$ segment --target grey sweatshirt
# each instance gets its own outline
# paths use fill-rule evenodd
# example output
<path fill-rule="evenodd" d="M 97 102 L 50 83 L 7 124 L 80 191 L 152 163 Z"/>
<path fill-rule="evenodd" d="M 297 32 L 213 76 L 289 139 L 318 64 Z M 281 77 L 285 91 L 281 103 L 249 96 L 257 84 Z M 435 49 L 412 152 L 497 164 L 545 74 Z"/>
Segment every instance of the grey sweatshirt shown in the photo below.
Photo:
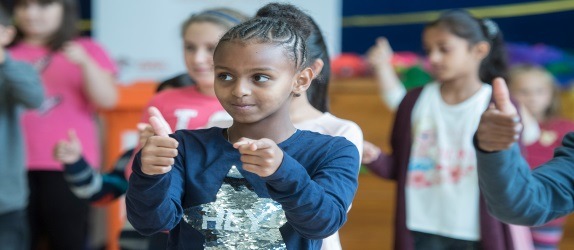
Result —
<path fill-rule="evenodd" d="M 12 60 L 6 52 L 6 58 L 4 62 L 0 64 L 0 214 L 22 209 L 27 206 L 28 194 L 28 190 L 22 129 L 20 122 L 20 115 L 24 108 L 36 108 L 40 106 L 44 98 L 44 91 L 38 74 L 32 66 L 25 63 Z"/>

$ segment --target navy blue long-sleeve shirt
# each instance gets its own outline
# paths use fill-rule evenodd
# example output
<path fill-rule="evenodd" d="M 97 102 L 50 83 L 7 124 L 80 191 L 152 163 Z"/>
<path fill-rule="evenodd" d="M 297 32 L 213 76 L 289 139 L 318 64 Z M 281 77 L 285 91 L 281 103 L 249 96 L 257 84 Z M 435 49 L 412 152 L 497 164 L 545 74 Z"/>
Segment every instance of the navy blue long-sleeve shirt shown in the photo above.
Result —
<path fill-rule="evenodd" d="M 252 245 L 263 248 L 320 249 L 322 239 L 336 232 L 346 221 L 346 213 L 357 189 L 357 166 L 360 154 L 352 143 L 341 137 L 333 137 L 300 130 L 279 145 L 284 152 L 284 158 L 278 170 L 270 176 L 262 178 L 241 168 L 240 153 L 225 139 L 221 127 L 201 130 L 181 130 L 172 135 L 179 143 L 178 155 L 171 171 L 165 174 L 150 176 L 141 172 L 140 154 L 136 156 L 126 198 L 128 219 L 137 230 L 144 234 L 151 234 L 164 230 L 170 230 L 169 249 L 200 249 L 211 247 L 233 247 L 240 248 Z"/>
<path fill-rule="evenodd" d="M 574 133 L 568 133 L 563 140 L 563 146 L 556 149 L 553 159 L 531 171 L 525 159 L 521 156 L 520 149 L 516 144 L 507 150 L 490 153 L 477 150 L 479 185 L 489 208 L 489 212 L 499 219 L 508 223 L 533 226 L 542 225 L 552 220 L 574 212 Z"/>

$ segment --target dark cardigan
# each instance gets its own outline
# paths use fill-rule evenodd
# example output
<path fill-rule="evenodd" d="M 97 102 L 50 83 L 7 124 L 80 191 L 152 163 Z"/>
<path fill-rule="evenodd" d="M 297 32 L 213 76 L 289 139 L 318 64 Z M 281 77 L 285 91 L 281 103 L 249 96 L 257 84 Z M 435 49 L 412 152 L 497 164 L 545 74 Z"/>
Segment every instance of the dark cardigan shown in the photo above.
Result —
<path fill-rule="evenodd" d="M 414 249 L 414 241 L 411 234 L 406 225 L 406 214 L 405 193 L 406 177 L 411 151 L 412 142 L 411 125 L 411 115 L 416 102 L 422 91 L 422 87 L 409 91 L 403 99 L 397 110 L 391 137 L 391 141 L 392 155 L 381 154 L 374 162 L 366 165 L 372 172 L 383 178 L 394 180 L 397 182 L 396 208 L 395 207 L 394 249 L 399 250 L 410 250 Z M 488 214 L 486 206 L 481 194 L 480 196 L 480 226 L 481 240 L 480 244 L 482 249 L 495 250 L 513 250 L 512 239 L 508 225 L 504 224 Z"/>

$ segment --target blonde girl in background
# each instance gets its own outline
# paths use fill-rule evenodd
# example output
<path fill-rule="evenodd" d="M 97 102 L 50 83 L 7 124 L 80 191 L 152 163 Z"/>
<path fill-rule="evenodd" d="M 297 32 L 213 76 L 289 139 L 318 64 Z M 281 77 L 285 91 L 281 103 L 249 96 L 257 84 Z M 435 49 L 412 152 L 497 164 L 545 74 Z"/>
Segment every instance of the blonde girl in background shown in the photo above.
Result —
<path fill-rule="evenodd" d="M 558 87 L 553 76 L 545 69 L 539 66 L 533 65 L 516 65 L 509 72 L 509 89 L 511 94 L 519 103 L 522 107 L 522 114 L 524 127 L 523 142 L 525 146 L 525 158 L 531 168 L 535 168 L 552 159 L 554 153 L 554 149 L 560 146 L 563 138 L 568 132 L 574 131 L 574 122 L 560 117 L 559 113 L 560 109 L 560 99 Z M 536 249 L 558 249 L 559 244 L 563 234 L 563 227 L 566 221 L 566 216 L 552 221 L 542 226 L 531 228 L 534 245 Z"/>

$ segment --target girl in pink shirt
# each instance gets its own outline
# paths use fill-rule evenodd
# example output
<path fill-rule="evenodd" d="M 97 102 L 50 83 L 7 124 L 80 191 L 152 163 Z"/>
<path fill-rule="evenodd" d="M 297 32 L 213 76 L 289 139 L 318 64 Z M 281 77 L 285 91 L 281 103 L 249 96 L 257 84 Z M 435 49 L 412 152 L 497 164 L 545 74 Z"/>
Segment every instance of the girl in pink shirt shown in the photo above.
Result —
<path fill-rule="evenodd" d="M 46 99 L 38 110 L 25 112 L 22 122 L 27 146 L 27 164 L 29 172 L 30 198 L 29 210 L 31 224 L 33 249 L 37 247 L 39 237 L 47 239 L 49 247 L 55 249 L 83 249 L 86 245 L 86 237 L 88 204 L 77 198 L 71 193 L 63 176 L 62 165 L 53 159 L 52 149 L 60 139 L 66 138 L 68 129 L 75 129 L 82 144 L 86 158 L 94 166 L 99 166 L 99 148 L 95 109 L 100 108 L 112 108 L 117 100 L 117 91 L 114 84 L 115 65 L 100 46 L 89 38 L 77 38 L 77 8 L 75 0 L 16 0 L 14 10 L 14 16 L 17 29 L 17 37 L 10 51 L 15 59 L 31 63 L 41 75 L 46 94 Z"/>
<path fill-rule="evenodd" d="M 164 116 L 172 130 L 185 129 L 195 129 L 202 128 L 222 120 L 230 121 L 231 117 L 225 112 L 215 96 L 214 90 L 213 51 L 220 37 L 229 29 L 247 19 L 245 15 L 233 10 L 225 8 L 217 8 L 208 10 L 192 15 L 183 23 L 181 31 L 183 43 L 184 57 L 188 74 L 194 83 L 188 86 L 163 90 L 171 86 L 161 85 L 162 92 L 154 96 L 147 107 L 155 106 Z M 143 121 L 147 123 L 149 118 L 148 112 L 144 112 Z"/>

